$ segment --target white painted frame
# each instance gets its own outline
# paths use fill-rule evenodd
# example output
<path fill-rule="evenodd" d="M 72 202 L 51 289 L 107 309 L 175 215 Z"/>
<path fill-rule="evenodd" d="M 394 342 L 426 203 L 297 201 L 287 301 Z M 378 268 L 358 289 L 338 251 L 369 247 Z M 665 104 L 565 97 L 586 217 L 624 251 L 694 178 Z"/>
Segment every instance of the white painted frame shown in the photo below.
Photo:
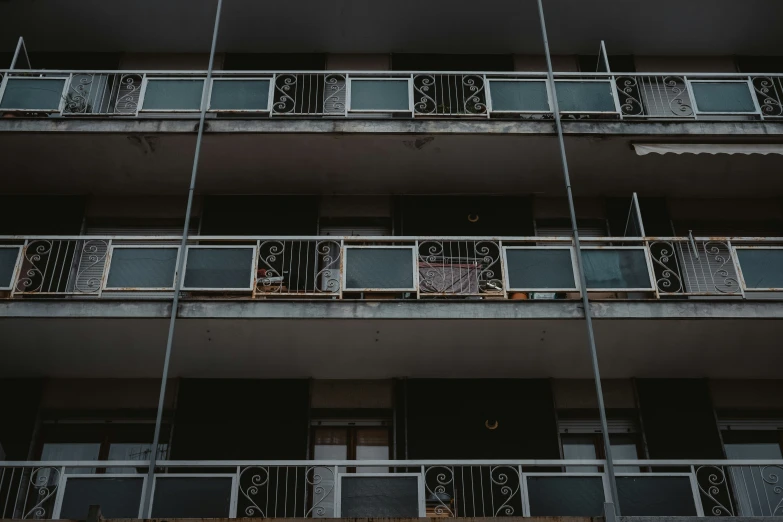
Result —
<path fill-rule="evenodd" d="M 578 292 L 580 289 L 580 282 L 577 276 L 578 272 L 574 247 L 570 246 L 542 246 L 503 246 L 503 264 L 505 268 L 504 273 L 505 280 L 504 283 L 507 292 Z M 574 287 L 568 288 L 512 288 L 510 284 L 510 273 L 507 256 L 507 250 L 568 250 L 570 254 L 572 270 L 572 274 L 574 281 Z"/>
<path fill-rule="evenodd" d="M 610 88 L 610 95 L 615 106 L 615 111 L 566 111 L 561 109 L 558 111 L 562 114 L 598 114 L 617 115 L 621 114 L 621 108 L 619 102 L 615 82 L 610 78 L 605 79 L 555 79 L 554 82 L 556 91 L 558 83 L 607 83 Z M 557 95 L 554 92 L 552 96 Z"/>
<path fill-rule="evenodd" d="M 0 250 L 10 250 L 17 249 L 17 255 L 16 260 L 14 264 L 12 272 L 10 276 L 9 286 L 2 286 L 4 283 L 0 280 L 0 291 L 8 291 L 13 290 L 15 282 L 17 278 L 20 267 L 21 261 L 21 254 L 23 249 L 23 245 L 0 245 Z"/>
<path fill-rule="evenodd" d="M 695 473 L 674 473 L 640 472 L 638 473 L 620 473 L 615 476 L 620 477 L 642 477 L 646 478 L 665 477 L 687 477 L 689 480 L 692 495 L 696 512 L 696 516 L 700 517 L 704 517 L 704 513 L 699 492 L 699 488 Z"/>
<path fill-rule="evenodd" d="M 549 87 L 549 84 L 546 79 L 529 79 L 490 78 L 486 78 L 487 90 L 487 103 L 489 113 L 493 114 L 549 114 L 553 112 L 552 105 L 552 93 Z M 492 94 L 492 90 L 491 86 L 492 82 L 519 83 L 543 83 L 544 85 L 547 97 L 548 110 L 543 111 L 521 110 L 497 110 L 493 108 Z"/>
<path fill-rule="evenodd" d="M 184 254 L 184 258 L 181 290 L 186 291 L 202 291 L 206 292 L 213 291 L 221 292 L 228 291 L 253 291 L 256 277 L 257 255 L 257 244 L 255 245 L 191 245 L 187 246 Z M 241 288 L 207 288 L 189 287 L 185 286 L 189 253 L 193 249 L 244 249 L 252 251 L 252 256 L 250 270 L 248 280 L 248 286 Z"/>
<path fill-rule="evenodd" d="M 422 473 L 338 473 L 335 486 L 334 509 L 334 518 L 341 518 L 341 513 L 342 507 L 341 503 L 342 485 L 342 478 L 347 477 L 359 478 L 376 477 L 395 478 L 416 477 L 417 479 L 419 518 L 424 518 L 426 515 L 426 510 L 423 478 Z"/>
<path fill-rule="evenodd" d="M 216 113 L 234 113 L 257 114 L 266 114 L 271 112 L 274 86 L 274 77 L 229 77 L 211 78 L 210 98 L 207 102 L 207 112 Z M 212 98 L 214 91 L 214 86 L 216 82 L 227 82 L 229 81 L 254 81 L 258 82 L 265 81 L 269 83 L 269 87 L 267 95 L 267 105 L 266 109 L 215 109 L 211 108 Z"/>
<path fill-rule="evenodd" d="M 68 474 L 64 473 L 58 485 L 58 489 L 52 512 L 52 519 L 56 520 L 60 518 L 60 514 L 67 486 L 68 479 L 99 479 L 128 478 L 141 479 L 142 483 L 142 488 L 138 511 L 138 518 L 143 518 L 142 513 L 146 492 L 147 474 L 130 474 L 126 473 L 112 474 L 99 474 L 95 473 L 89 474 Z"/>
<path fill-rule="evenodd" d="M 369 76 L 365 77 L 353 77 L 346 75 L 347 86 L 346 101 L 346 113 L 371 114 L 378 113 L 382 114 L 395 113 L 412 114 L 414 109 L 413 105 L 413 82 L 412 77 L 373 77 Z M 400 109 L 352 109 L 352 90 L 354 81 L 360 82 L 365 81 L 386 81 L 407 82 L 408 104 L 408 110 Z"/>
<path fill-rule="evenodd" d="M 750 79 L 736 80 L 696 80 L 686 79 L 691 100 L 693 104 L 693 110 L 695 115 L 751 115 L 761 115 L 761 110 L 754 89 L 751 83 Z M 755 110 L 751 112 L 727 112 L 699 111 L 698 104 L 693 88 L 693 84 L 699 84 L 701 83 L 734 83 L 745 84 L 748 89 L 748 93 L 753 103 Z"/>
<path fill-rule="evenodd" d="M 361 246 L 345 245 L 343 249 L 343 263 L 342 284 L 344 292 L 416 292 L 419 285 L 419 277 L 417 247 L 413 245 L 407 246 L 389 245 Z M 347 285 L 347 275 L 349 267 L 349 259 L 348 254 L 349 250 L 367 250 L 369 249 L 400 250 L 410 249 L 412 260 L 413 279 L 412 277 L 413 286 L 409 288 L 349 288 Z"/>
<path fill-rule="evenodd" d="M 179 264 L 179 258 L 181 254 L 179 245 L 116 245 L 112 243 L 107 254 L 106 271 L 102 284 L 102 291 L 115 292 L 142 291 L 140 292 L 153 291 L 173 291 L 176 277 L 176 271 Z M 177 249 L 177 254 L 175 262 L 174 273 L 172 277 L 172 283 L 170 287 L 108 287 L 108 281 L 112 265 L 114 249 Z"/>
<path fill-rule="evenodd" d="M 60 96 L 60 102 L 56 110 L 48 108 L 44 109 L 26 108 L 0 108 L 1 112 L 42 112 L 51 114 L 62 113 L 63 111 L 68 90 L 70 86 L 73 75 L 63 76 L 16 76 L 9 73 L 2 78 L 0 85 L 0 102 L 1 104 L 9 81 L 16 79 L 45 81 L 50 80 L 64 80 L 63 90 Z"/>
<path fill-rule="evenodd" d="M 737 250 L 783 250 L 783 246 L 732 246 L 732 255 L 743 292 L 770 292 L 783 291 L 783 288 L 777 288 L 773 287 L 767 288 L 763 288 L 747 287 L 741 265 Z"/>
<path fill-rule="evenodd" d="M 553 472 L 549 473 L 543 472 L 539 472 L 527 473 L 523 472 L 520 479 L 521 486 L 523 517 L 530 517 L 530 505 L 529 490 L 527 482 L 527 477 L 576 477 L 580 478 L 587 477 L 595 477 L 601 479 L 604 496 L 604 504 L 609 497 L 608 493 L 609 487 L 607 473 L 595 472 L 574 473 L 572 472 Z"/>
<path fill-rule="evenodd" d="M 583 252 L 587 250 L 603 250 L 607 251 L 618 250 L 639 250 L 643 251 L 647 269 L 648 279 L 650 283 L 650 287 L 644 288 L 586 288 L 585 290 L 589 292 L 656 292 L 654 274 L 650 257 L 649 250 L 644 246 L 582 246 L 581 249 Z"/>
<path fill-rule="evenodd" d="M 215 473 L 168 473 L 161 474 L 159 473 L 154 475 L 150 496 L 150 500 L 149 505 L 151 514 L 154 507 L 154 498 L 158 479 L 175 478 L 231 478 L 231 498 L 229 508 L 229 513 L 228 518 L 236 518 L 238 499 L 238 485 L 237 474 Z"/>
<path fill-rule="evenodd" d="M 145 75 L 142 82 L 142 91 L 140 95 L 139 103 L 137 113 L 147 112 L 148 113 L 198 113 L 202 110 L 200 104 L 204 103 L 204 90 L 207 84 L 206 78 L 196 77 L 150 77 Z M 202 89 L 199 107 L 194 109 L 145 109 L 144 106 L 146 95 L 147 87 L 150 81 L 154 82 L 159 81 L 202 81 Z"/>

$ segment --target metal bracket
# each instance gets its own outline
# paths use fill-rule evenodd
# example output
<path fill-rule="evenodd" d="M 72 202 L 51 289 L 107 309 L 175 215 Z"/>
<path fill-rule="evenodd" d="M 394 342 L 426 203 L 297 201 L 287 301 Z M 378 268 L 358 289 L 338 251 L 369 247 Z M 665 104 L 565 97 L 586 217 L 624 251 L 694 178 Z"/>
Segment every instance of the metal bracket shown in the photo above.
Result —
<path fill-rule="evenodd" d="M 691 246 L 691 247 L 694 253 L 695 259 L 699 260 L 699 255 L 694 238 L 691 230 L 690 229 L 688 235 Z"/>

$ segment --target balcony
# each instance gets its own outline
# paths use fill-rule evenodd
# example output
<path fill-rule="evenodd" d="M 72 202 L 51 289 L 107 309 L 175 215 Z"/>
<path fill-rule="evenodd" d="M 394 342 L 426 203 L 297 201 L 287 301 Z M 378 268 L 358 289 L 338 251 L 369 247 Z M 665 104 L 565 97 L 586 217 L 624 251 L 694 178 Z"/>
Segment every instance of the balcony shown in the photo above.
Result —
<path fill-rule="evenodd" d="M 544 73 L 422 72 L 240 72 L 216 71 L 206 108 L 213 117 L 407 118 L 552 119 L 552 96 Z M 614 74 L 555 73 L 559 109 L 563 116 L 570 119 L 655 120 L 749 119 L 760 120 L 783 118 L 783 75 L 699 74 L 671 74 L 649 73 Z M 187 117 L 199 114 L 206 80 L 206 72 L 22 71 L 0 71 L 0 113 L 27 116 L 99 117 L 110 118 Z"/>
<path fill-rule="evenodd" d="M 10 299 L 37 298 L 132 298 L 171 299 L 174 289 L 175 272 L 180 255 L 185 257 L 182 290 L 189 299 L 228 297 L 243 299 L 389 299 L 412 300 L 458 299 L 477 300 L 579 300 L 581 290 L 571 237 L 470 238 L 466 237 L 273 237 L 191 236 L 183 253 L 177 236 L 93 236 L 0 238 L 0 287 Z M 582 245 L 587 291 L 598 299 L 644 299 L 657 300 L 691 298 L 758 299 L 779 298 L 783 289 L 783 238 L 657 237 L 608 237 L 584 239 Z"/>
<path fill-rule="evenodd" d="M 359 461 L 159 461 L 152 485 L 151 518 L 298 518 L 371 517 L 379 514 L 407 518 L 426 517 L 601 516 L 609 487 L 604 460 L 446 461 Z M 735 460 L 699 461 L 677 460 L 615 460 L 620 507 L 624 516 L 780 516 L 783 512 L 783 496 L 779 483 L 783 461 Z M 149 462 L 136 460 L 116 462 L 98 461 L 56 462 L 0 462 L 0 519 L 85 519 L 90 504 L 99 505 L 106 518 L 148 518 L 142 514 Z M 369 496 L 366 487 L 373 487 L 374 496 Z"/>

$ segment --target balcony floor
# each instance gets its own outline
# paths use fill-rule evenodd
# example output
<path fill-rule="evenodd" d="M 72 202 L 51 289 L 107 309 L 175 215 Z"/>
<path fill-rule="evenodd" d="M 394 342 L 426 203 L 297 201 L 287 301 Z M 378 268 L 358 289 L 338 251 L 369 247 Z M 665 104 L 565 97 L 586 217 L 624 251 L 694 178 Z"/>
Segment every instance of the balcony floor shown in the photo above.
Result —
<path fill-rule="evenodd" d="M 295 377 L 380 379 L 394 377 L 520 377 L 588 378 L 591 372 L 579 302 L 503 301 L 468 302 L 342 301 L 188 301 L 181 304 L 171 368 L 171 376 L 271 378 Z M 783 303 L 771 301 L 684 301 L 657 302 L 633 301 L 593 303 L 593 309 L 602 375 L 607 378 L 655 377 L 778 378 L 783 358 L 779 339 L 783 336 Z M 162 366 L 170 304 L 165 302 L 28 300 L 0 303 L 0 335 L 4 347 L 0 360 L 0 377 L 44 376 L 59 377 L 159 377 Z"/>

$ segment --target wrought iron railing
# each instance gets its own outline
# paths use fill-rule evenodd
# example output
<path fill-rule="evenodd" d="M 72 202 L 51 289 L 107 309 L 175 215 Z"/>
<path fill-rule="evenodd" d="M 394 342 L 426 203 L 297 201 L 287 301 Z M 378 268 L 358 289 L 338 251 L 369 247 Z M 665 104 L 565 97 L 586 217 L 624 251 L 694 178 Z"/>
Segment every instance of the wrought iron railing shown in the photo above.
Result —
<path fill-rule="evenodd" d="M 216 71 L 205 104 L 213 116 L 300 117 L 346 117 L 373 114 L 377 117 L 399 116 L 417 118 L 552 118 L 552 95 L 544 72 L 492 73 L 480 72 L 324 71 L 282 72 L 266 71 Z M 585 73 L 555 73 L 559 108 L 566 118 L 659 119 L 766 119 L 783 118 L 783 74 Z M 206 73 L 198 71 L 92 71 L 13 70 L 0 72 L 0 111 L 28 115 L 127 117 L 153 117 L 173 113 L 184 115 L 200 111 L 206 84 Z"/>
<path fill-rule="evenodd" d="M 171 298 L 174 288 L 175 272 L 182 255 L 184 268 L 181 287 L 187 297 L 226 295 L 250 298 L 297 298 L 372 299 L 377 297 L 405 299 L 578 299 L 581 291 L 571 237 L 364 237 L 296 236 L 287 237 L 191 236 L 184 252 L 180 252 L 178 236 L 125 236 L 24 237 L 0 236 L 0 291 L 8 298 L 47 297 L 128 297 Z M 783 297 L 783 238 L 594 237 L 581 240 L 587 291 L 600 299 L 663 299 L 677 297 L 719 296 L 728 298 Z"/>
<path fill-rule="evenodd" d="M 609 485 L 604 460 L 513 460 L 493 461 L 158 461 L 152 485 L 147 484 L 149 461 L 0 462 L 0 519 L 84 519 L 91 504 L 99 504 L 106 518 L 147 518 L 142 508 L 147 490 L 151 492 L 151 517 L 156 518 L 324 518 L 366 516 L 366 510 L 389 507 L 377 505 L 385 498 L 393 500 L 396 509 L 408 510 L 415 517 L 599 516 L 609 498 Z M 619 506 L 625 516 L 783 516 L 782 461 L 740 460 L 692 461 L 682 460 L 615 460 Z"/>

